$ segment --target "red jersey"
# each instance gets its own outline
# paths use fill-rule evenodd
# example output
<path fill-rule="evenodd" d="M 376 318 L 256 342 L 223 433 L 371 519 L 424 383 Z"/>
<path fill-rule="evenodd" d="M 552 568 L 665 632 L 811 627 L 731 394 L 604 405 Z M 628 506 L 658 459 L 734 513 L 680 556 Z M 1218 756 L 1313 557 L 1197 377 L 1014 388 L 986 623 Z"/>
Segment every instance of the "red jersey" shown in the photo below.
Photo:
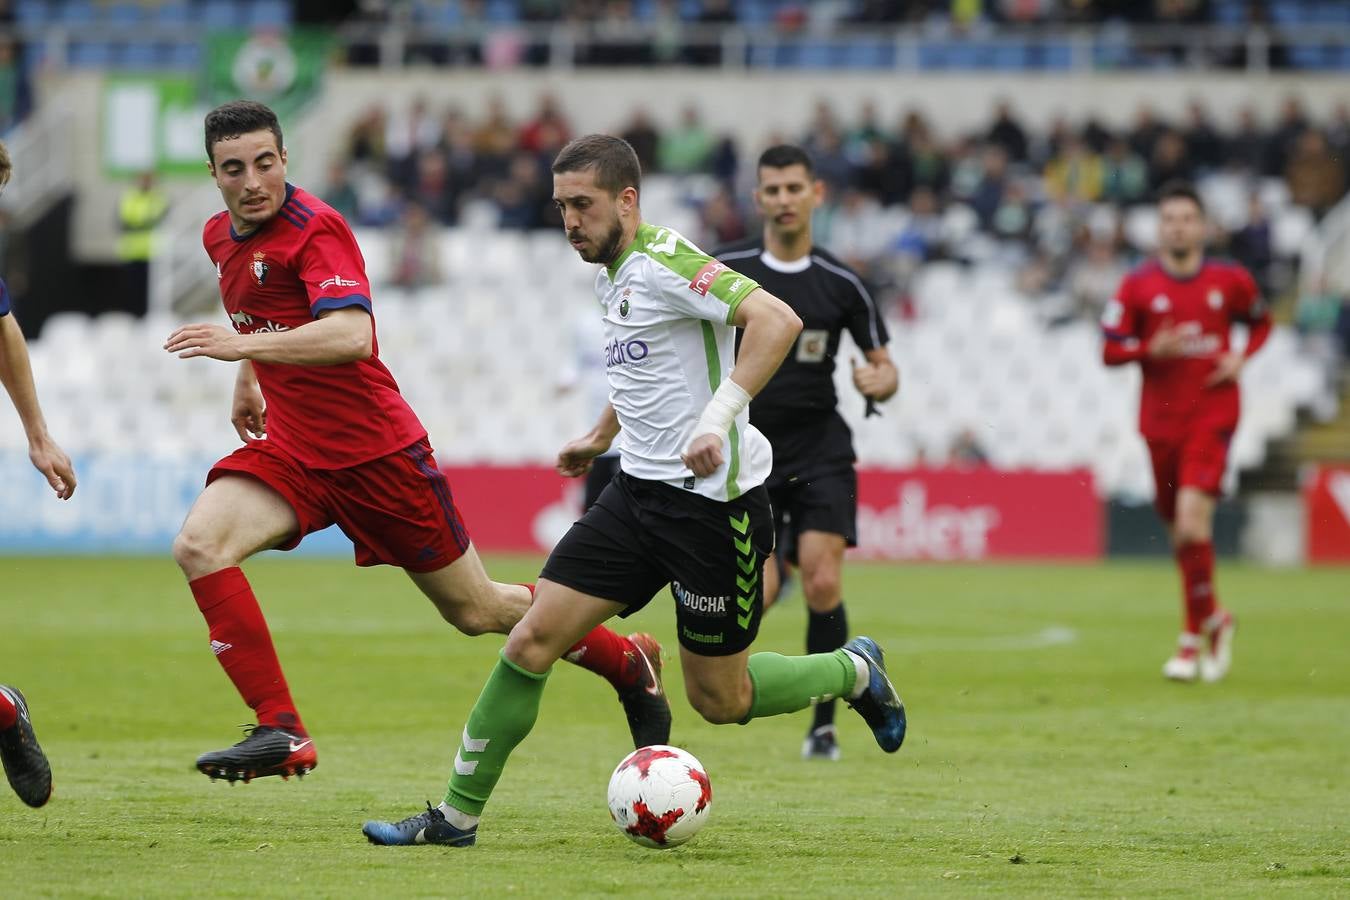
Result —
<path fill-rule="evenodd" d="M 274 218 L 246 236 L 235 234 L 227 211 L 216 214 L 205 225 L 202 242 L 217 271 L 224 306 L 237 332 L 283 331 L 309 323 L 326 310 L 357 306 L 371 314 L 370 292 L 363 259 L 352 232 L 340 214 L 310 194 L 287 183 L 285 201 Z M 348 468 L 395 452 L 426 437 L 426 431 L 400 393 L 393 376 L 379 360 L 377 343 L 369 358 L 334 366 L 308 366 L 252 362 L 266 404 L 267 439 L 305 465 L 317 469 Z"/>
<path fill-rule="evenodd" d="M 1140 412 L 1140 430 L 1147 439 L 1175 439 L 1198 427 L 1230 432 L 1237 426 L 1240 402 L 1238 385 L 1232 381 L 1207 387 L 1217 357 L 1230 349 L 1230 328 L 1235 323 L 1246 323 L 1250 329 L 1246 355 L 1256 352 L 1269 334 L 1270 320 L 1252 276 L 1241 265 L 1205 260 L 1196 274 L 1186 279 L 1170 276 L 1156 259 L 1140 266 L 1123 279 L 1115 299 L 1107 306 L 1102 321 L 1105 337 L 1104 360 L 1109 366 L 1139 361 L 1144 376 Z M 1185 346 L 1180 357 L 1159 359 L 1147 356 L 1146 349 L 1155 332 L 1168 323 L 1181 328 Z"/>

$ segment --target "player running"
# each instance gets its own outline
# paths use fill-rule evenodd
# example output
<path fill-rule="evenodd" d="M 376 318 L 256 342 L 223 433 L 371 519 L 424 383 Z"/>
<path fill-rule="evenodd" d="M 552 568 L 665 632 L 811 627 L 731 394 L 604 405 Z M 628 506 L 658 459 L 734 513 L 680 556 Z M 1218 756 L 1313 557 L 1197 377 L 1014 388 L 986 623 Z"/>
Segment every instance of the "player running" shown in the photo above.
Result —
<path fill-rule="evenodd" d="M 750 406 L 750 422 L 767 437 L 773 449 L 773 468 L 766 482 L 773 513 L 779 556 L 790 566 L 800 566 L 808 617 L 806 641 L 807 653 L 829 652 L 845 645 L 848 633 L 841 581 L 845 549 L 856 545 L 857 478 L 851 432 L 838 412 L 833 374 L 842 332 L 847 329 L 867 361 L 852 368 L 853 384 L 869 403 L 887 400 L 898 391 L 898 372 L 886 347 L 888 333 L 871 295 L 858 275 L 826 251 L 812 244 L 812 214 L 824 197 L 824 184 L 815 178 L 811 158 L 798 146 L 780 145 L 768 149 L 759 157 L 754 201 L 763 221 L 762 235 L 721 250 L 714 255 L 792 307 L 804 324 L 793 350 Z M 803 758 L 837 760 L 840 755 L 835 724 L 835 699 L 815 703 L 813 720 L 802 748 Z M 765 606 L 775 602 L 780 588 L 778 560 L 771 558 L 765 566 Z"/>
<path fill-rule="evenodd" d="M 1242 266 L 1205 259 L 1206 215 L 1196 190 L 1187 183 L 1166 184 L 1159 194 L 1160 250 L 1158 257 L 1127 275 L 1104 314 L 1104 361 L 1108 366 L 1139 362 L 1143 375 L 1139 428 L 1150 450 L 1156 487 L 1155 507 L 1169 529 L 1182 579 L 1184 625 L 1175 654 L 1164 664 L 1163 675 L 1172 680 L 1214 682 L 1229 671 L 1235 625 L 1232 613 L 1220 606 L 1214 589 L 1213 518 L 1230 442 L 1240 417 L 1238 379 L 1247 358 L 1259 350 L 1270 334 L 1271 322 L 1252 276 Z M 1230 328 L 1235 322 L 1249 327 L 1245 351 L 1230 350 Z"/>
<path fill-rule="evenodd" d="M 196 762 L 200 772 L 233 780 L 270 775 L 302 775 L 316 766 L 316 750 L 292 699 L 259 606 L 239 563 L 263 549 L 293 549 L 305 535 L 337 523 L 354 544 L 356 564 L 401 566 L 449 623 L 468 635 L 508 632 L 530 606 L 532 587 L 491 582 L 485 573 L 422 427 L 378 355 L 368 281 L 359 249 L 345 220 L 321 200 L 285 181 L 287 157 L 277 116 L 261 103 L 238 101 L 214 109 L 204 120 L 208 166 L 228 207 L 206 223 L 202 241 L 219 277 L 222 300 L 234 329 L 211 324 L 184 325 L 169 337 L 164 347 L 177 355 L 239 362 L 231 419 L 245 446 L 216 463 L 174 543 L 173 553 L 209 626 L 211 650 L 257 718 L 257 726 L 234 747 L 204 754 Z M 571 649 L 579 664 L 606 677 L 619 690 L 636 746 L 665 742 L 669 734 L 669 709 L 659 681 L 660 647 L 646 634 L 625 638 L 599 627 L 587 633 Z"/>
<path fill-rule="evenodd" d="M 674 596 L 686 692 L 692 706 L 709 722 L 726 724 L 801 710 L 823 696 L 844 696 L 866 720 L 883 750 L 896 751 L 905 737 L 905 711 L 885 671 L 881 649 L 870 638 L 858 637 L 834 652 L 793 658 L 748 650 L 759 628 L 763 596 L 761 571 L 773 547 L 772 519 L 764 483 L 772 464 L 769 442 L 748 421 L 747 405 L 773 374 L 802 327 L 793 310 L 745 276 L 710 258 L 671 229 L 642 222 L 639 207 L 640 166 L 632 147 L 619 138 L 593 134 L 568 143 L 553 163 L 554 195 L 569 241 L 584 261 L 601 264 L 595 291 L 605 310 L 605 359 L 612 403 L 589 434 L 561 448 L 558 471 L 577 477 L 620 435 L 621 472 L 552 551 L 540 577 L 535 603 L 515 628 L 467 720 L 444 803 L 396 823 L 368 821 L 362 830 L 372 843 L 394 845 L 425 843 L 465 846 L 475 843 L 478 819 L 512 751 L 533 727 L 549 670 L 576 638 L 614 615 L 631 616 L 668 583 Z M 735 356 L 735 328 L 746 330 Z"/>
<path fill-rule="evenodd" d="M 59 499 L 68 500 L 75 491 L 77 480 L 69 457 L 51 437 L 38 398 L 24 336 L 12 312 L 12 303 L 6 284 L 0 279 L 0 379 L 16 410 L 28 440 L 30 461 L 45 477 Z M 52 776 L 49 763 L 36 738 L 24 695 L 16 688 L 0 685 L 0 759 L 10 785 L 25 804 L 39 808 L 47 803 L 52 793 Z M 0 141 L 0 189 L 7 185 L 12 175 L 12 164 L 7 147 Z"/>

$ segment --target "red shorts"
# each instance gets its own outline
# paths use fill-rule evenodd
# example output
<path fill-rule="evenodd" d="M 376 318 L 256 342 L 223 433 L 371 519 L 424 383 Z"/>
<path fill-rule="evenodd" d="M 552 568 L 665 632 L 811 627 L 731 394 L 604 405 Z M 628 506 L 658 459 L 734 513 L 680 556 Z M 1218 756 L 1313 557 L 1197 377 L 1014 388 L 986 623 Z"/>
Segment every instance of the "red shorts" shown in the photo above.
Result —
<path fill-rule="evenodd" d="M 1214 496 L 1218 496 L 1226 467 L 1228 450 L 1232 435 L 1230 431 L 1204 429 L 1194 431 L 1174 440 L 1148 440 L 1156 488 L 1155 507 L 1165 522 L 1172 523 L 1175 518 L 1177 493 L 1181 487 L 1192 487 Z"/>
<path fill-rule="evenodd" d="M 279 493 L 293 509 L 299 522 L 299 533 L 276 549 L 293 550 L 304 536 L 336 523 L 353 543 L 358 566 L 389 564 L 417 573 L 442 569 L 463 555 L 471 540 L 454 504 L 449 484 L 436 465 L 426 438 L 402 450 L 353 467 L 332 470 L 310 469 L 267 440 L 252 441 L 215 464 L 208 474 L 207 484 L 226 474 L 243 474 L 257 479 Z"/>

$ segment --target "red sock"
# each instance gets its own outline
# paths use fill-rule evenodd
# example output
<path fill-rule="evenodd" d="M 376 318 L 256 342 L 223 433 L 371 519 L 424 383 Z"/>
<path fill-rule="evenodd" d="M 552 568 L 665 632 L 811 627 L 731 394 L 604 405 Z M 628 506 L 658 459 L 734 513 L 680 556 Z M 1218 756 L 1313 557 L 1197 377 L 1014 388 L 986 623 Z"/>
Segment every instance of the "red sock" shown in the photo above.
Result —
<path fill-rule="evenodd" d="M 17 708 L 6 693 L 0 690 L 0 731 L 7 730 L 15 725 L 17 721 Z"/>
<path fill-rule="evenodd" d="M 267 625 L 247 579 L 238 567 L 230 567 L 190 581 L 189 586 L 208 625 L 212 650 L 244 701 L 255 711 L 259 724 L 305 733 L 277 658 Z"/>
<path fill-rule="evenodd" d="M 1182 576 L 1185 605 L 1185 631 L 1191 634 L 1200 634 L 1203 624 L 1217 609 L 1217 601 L 1213 586 L 1214 554 L 1212 541 L 1184 543 L 1177 548 L 1175 554 Z"/>
<path fill-rule="evenodd" d="M 639 664 L 637 648 L 629 638 L 620 635 L 601 624 L 595 628 L 568 650 L 564 658 L 581 667 L 602 676 L 619 691 L 638 686 L 646 670 Z"/>

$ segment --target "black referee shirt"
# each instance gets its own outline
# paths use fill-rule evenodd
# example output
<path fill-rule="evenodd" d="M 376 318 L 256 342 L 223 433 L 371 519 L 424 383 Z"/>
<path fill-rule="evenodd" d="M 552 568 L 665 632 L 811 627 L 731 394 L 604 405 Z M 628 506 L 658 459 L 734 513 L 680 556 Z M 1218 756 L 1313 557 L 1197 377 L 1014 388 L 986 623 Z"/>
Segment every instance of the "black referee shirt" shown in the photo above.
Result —
<path fill-rule="evenodd" d="M 769 437 L 775 451 L 775 475 L 782 473 L 782 464 L 815 469 L 806 463 L 853 462 L 851 434 L 836 409 L 838 401 L 832 376 L 842 333 L 846 328 L 859 348 L 864 351 L 885 347 L 889 337 L 873 297 L 861 278 L 829 252 L 814 246 L 808 256 L 788 264 L 767 254 L 761 237 L 720 249 L 714 255 L 734 270 L 758 282 L 767 291 L 787 303 L 803 321 L 803 330 L 778 371 L 751 403 L 749 420 Z"/>

